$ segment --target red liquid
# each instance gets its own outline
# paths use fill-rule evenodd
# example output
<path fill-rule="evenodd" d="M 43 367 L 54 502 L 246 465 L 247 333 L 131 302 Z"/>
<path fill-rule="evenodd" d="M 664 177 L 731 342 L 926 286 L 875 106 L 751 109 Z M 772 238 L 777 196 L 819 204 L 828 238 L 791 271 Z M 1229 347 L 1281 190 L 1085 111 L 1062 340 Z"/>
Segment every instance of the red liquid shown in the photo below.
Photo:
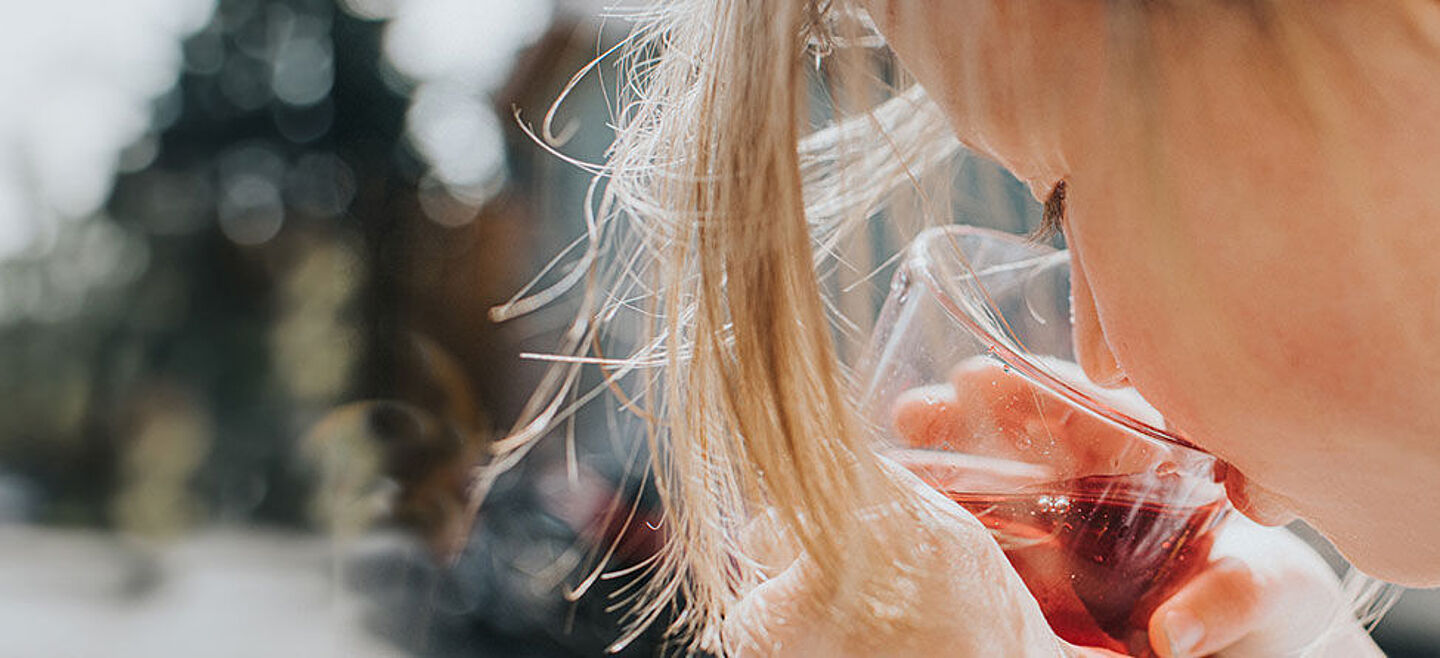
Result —
<path fill-rule="evenodd" d="M 945 495 L 963 506 L 989 527 L 1030 590 L 1035 595 L 1052 629 L 1062 638 L 1077 645 L 1100 647 L 1139 656 L 1153 655 L 1146 630 L 1152 611 L 1207 562 L 1216 529 L 1226 510 L 1222 500 L 1192 506 L 1170 506 L 1158 501 L 1184 499 L 1186 482 L 1179 476 L 1150 474 L 1097 476 L 1026 486 L 1017 493 L 995 494 L 962 493 L 939 487 Z"/>

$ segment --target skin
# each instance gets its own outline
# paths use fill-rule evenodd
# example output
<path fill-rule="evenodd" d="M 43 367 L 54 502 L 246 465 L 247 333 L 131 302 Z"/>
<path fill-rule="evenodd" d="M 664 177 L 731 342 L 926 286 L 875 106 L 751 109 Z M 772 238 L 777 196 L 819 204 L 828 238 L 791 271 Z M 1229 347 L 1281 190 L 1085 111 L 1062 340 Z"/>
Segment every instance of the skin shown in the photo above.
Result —
<path fill-rule="evenodd" d="M 942 611 L 894 632 L 857 637 L 845 626 L 827 617 L 826 589 L 810 577 L 805 556 L 777 530 L 778 521 L 761 515 L 746 532 L 749 554 L 772 566 L 777 575 L 747 595 L 727 618 L 724 633 L 736 658 L 913 658 L 919 656 L 991 656 L 1061 658 L 1118 658 L 1122 655 L 1103 649 L 1072 646 L 1052 635 L 1037 605 L 984 528 L 975 519 L 904 468 L 894 467 L 895 475 L 927 506 L 933 563 L 920 569 L 934 579 L 915 591 L 924 609 Z M 1213 564 L 1157 609 L 1148 628 L 1153 647 L 1162 658 L 1197 656 L 1245 658 L 1303 655 L 1319 658 L 1363 658 L 1383 655 L 1357 624 L 1331 627 L 1332 614 L 1344 602 L 1339 586 L 1328 566 L 1297 538 L 1280 528 L 1265 528 L 1240 518 L 1229 526 L 1212 551 Z"/>
<path fill-rule="evenodd" d="M 1428 502 L 1440 462 L 1440 268 L 1440 189 L 1431 179 L 1440 159 L 1440 26 L 1440 4 L 1429 2 L 1280 3 L 1289 13 L 1266 25 L 1242 3 L 1194 2 L 1146 12 L 1129 33 L 1149 37 L 1139 60 L 1151 83 L 1136 79 L 1113 35 L 1113 3 L 1095 1 L 991 0 L 873 0 L 868 8 L 895 51 L 946 112 L 961 140 L 1005 165 L 1038 191 L 1068 181 L 1066 234 L 1074 255 L 1077 334 L 1082 364 L 1098 381 L 1131 382 L 1178 430 L 1232 464 L 1231 496 L 1245 514 L 1272 524 L 1298 514 L 1327 535 L 1359 568 L 1380 578 L 1411 585 L 1440 585 L 1440 509 Z"/>
<path fill-rule="evenodd" d="M 730 654 L 740 658 L 906 658 L 931 655 L 1054 658 L 1067 655 L 1112 656 L 1108 653 L 1073 653 L 1050 631 L 1038 606 L 981 523 L 902 467 L 894 466 L 891 470 L 901 484 L 909 487 L 920 504 L 921 520 L 927 539 L 915 565 L 928 579 L 912 592 L 922 609 L 944 612 L 906 621 L 896 632 L 856 636 L 851 625 L 827 615 L 831 602 L 804 554 L 791 542 L 783 541 L 782 523 L 772 516 L 759 516 L 745 534 L 747 553 L 773 569 L 776 575 L 746 596 L 729 616 L 724 630 Z M 986 597 L 973 596 L 976 591 L 988 592 Z"/>
<path fill-rule="evenodd" d="M 1228 462 L 1227 488 L 1236 507 L 1257 522 L 1278 525 L 1298 515 L 1325 534 L 1360 570 L 1407 585 L 1440 585 L 1440 510 L 1430 491 L 1440 467 L 1440 194 L 1432 174 L 1440 167 L 1440 4 L 1426 0 L 1294 2 L 1149 2 L 1127 22 L 1117 19 L 1122 2 L 1095 0 L 864 0 L 867 9 L 897 55 L 945 112 L 962 142 L 1009 168 L 1043 199 L 1059 179 L 1067 182 L 1066 236 L 1072 252 L 1076 342 L 1082 366 L 1096 382 L 1134 385 L 1173 428 Z M 1155 612 L 1150 635 L 1159 655 L 1292 655 L 1317 637 L 1342 599 L 1333 577 L 1303 545 L 1283 531 L 1241 522 L 1222 537 L 1212 564 Z M 756 642 L 755 655 L 803 656 L 803 644 L 765 645 L 770 637 L 804 638 L 842 646 L 837 630 L 793 620 L 738 626 L 731 631 Z M 808 586 L 794 575 L 745 598 L 737 621 L 804 603 Z M 1379 655 L 1358 629 L 1342 624 L 1311 655 Z M 952 638 L 983 634 L 987 626 L 950 615 L 954 627 L 909 642 L 944 648 Z M 913 411 L 913 424 L 934 430 L 943 415 L 965 414 L 951 398 Z M 1014 582 L 979 578 L 949 593 L 960 606 L 978 591 L 1008 592 Z M 1003 559 L 960 532 L 952 549 L 982 563 Z M 1058 644 L 1049 638 L 990 655 L 1053 655 Z M 1103 655 L 1059 643 L 1067 655 Z M 1254 8 L 1263 5 L 1280 12 L 1267 21 Z M 1007 610 L 1032 624 L 1033 610 Z"/>
<path fill-rule="evenodd" d="M 1295 655 L 1359 657 L 1380 654 L 1359 626 L 1353 623 L 1334 624 L 1347 603 L 1330 568 L 1311 550 L 1285 529 L 1264 527 L 1241 518 L 1225 525 L 1211 553 L 1211 562 L 1156 609 L 1147 627 L 1153 647 L 1163 657 L 1218 654 L 1225 657 Z M 986 359 L 972 359 L 954 368 L 949 383 L 909 391 L 898 399 L 894 408 L 894 427 L 907 446 L 938 449 L 955 440 L 972 447 L 991 440 L 978 451 L 988 455 L 1002 455 L 1018 435 L 1027 434 L 1036 442 L 1050 438 L 1054 443 L 1045 450 L 1057 459 L 1046 464 L 1075 465 L 1076 472 L 1051 472 L 1038 477 L 1047 481 L 1100 472 L 1143 472 L 1155 458 L 1129 444 L 1125 435 L 1092 417 L 1067 413 L 1068 407 L 1023 378 Z M 949 480 L 946 464 L 912 461 L 906 466 L 931 486 Z M 1032 471 L 1011 470 L 1000 476 L 1033 483 L 1037 475 Z M 951 623 L 951 631 L 988 633 L 987 627 L 967 623 Z M 1076 656 L 1109 655 L 1090 648 L 1066 647 Z M 992 592 L 1006 584 L 997 582 L 967 590 Z M 924 460 L 923 453 L 896 453 L 897 459 Z M 1130 464 L 1109 461 L 1116 458 L 1138 460 Z M 1126 442 L 1123 451 L 1111 441 Z"/>

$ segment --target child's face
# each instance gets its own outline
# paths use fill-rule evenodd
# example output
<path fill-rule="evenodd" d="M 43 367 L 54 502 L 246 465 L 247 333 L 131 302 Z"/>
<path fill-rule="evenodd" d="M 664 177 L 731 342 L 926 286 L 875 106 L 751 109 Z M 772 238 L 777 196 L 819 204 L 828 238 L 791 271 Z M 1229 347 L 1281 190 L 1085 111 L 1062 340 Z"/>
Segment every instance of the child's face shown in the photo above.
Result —
<path fill-rule="evenodd" d="M 1231 482 L 1237 504 L 1259 518 L 1299 514 L 1321 529 L 1361 568 L 1379 577 L 1411 583 L 1440 584 L 1440 507 L 1433 504 L 1440 460 L 1440 186 L 1432 183 L 1440 158 L 1440 90 L 1440 62 L 1397 3 L 1329 3 L 1297 32 L 1259 30 L 1243 3 L 1194 3 L 1145 22 L 1137 70 L 1105 36 L 1129 29 L 1106 16 L 1108 1 L 1054 2 L 999 0 L 871 0 L 871 11 L 897 53 L 947 112 L 963 142 L 998 159 L 1042 191 L 1061 178 L 1068 180 L 1067 237 L 1074 252 L 1078 339 L 1086 367 L 1099 375 L 1117 368 L 1181 431 L 1227 460 L 1243 475 Z M 1284 57 L 1284 47 L 1301 47 L 1306 57 Z M 1144 84 L 1125 76 L 1140 69 Z"/>

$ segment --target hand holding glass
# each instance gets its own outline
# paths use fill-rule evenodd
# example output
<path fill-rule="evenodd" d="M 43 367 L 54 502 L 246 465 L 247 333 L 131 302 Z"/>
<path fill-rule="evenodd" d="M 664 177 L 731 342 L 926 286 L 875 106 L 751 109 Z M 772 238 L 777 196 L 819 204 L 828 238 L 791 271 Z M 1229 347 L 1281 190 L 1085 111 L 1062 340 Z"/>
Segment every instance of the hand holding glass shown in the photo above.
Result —
<path fill-rule="evenodd" d="M 1214 532 L 1228 512 L 1223 486 L 1215 481 L 1216 459 L 1164 429 L 1161 418 L 1132 389 L 1104 389 L 1090 381 L 1075 363 L 1070 310 L 1068 254 L 1006 234 L 959 226 L 927 230 L 910 247 L 896 275 L 862 370 L 865 412 L 883 438 L 883 451 L 968 510 L 987 526 L 1038 601 L 1055 633 L 1069 642 L 1143 656 L 1153 655 L 1145 628 L 1154 609 L 1207 562 Z"/>

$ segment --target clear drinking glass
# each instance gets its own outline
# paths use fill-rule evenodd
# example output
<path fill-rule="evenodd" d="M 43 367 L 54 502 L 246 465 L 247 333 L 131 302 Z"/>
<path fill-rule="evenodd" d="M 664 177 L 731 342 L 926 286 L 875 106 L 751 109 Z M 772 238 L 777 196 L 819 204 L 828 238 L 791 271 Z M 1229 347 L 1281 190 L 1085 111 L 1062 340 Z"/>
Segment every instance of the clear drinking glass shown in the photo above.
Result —
<path fill-rule="evenodd" d="M 897 273 L 861 370 L 866 415 L 882 438 L 882 450 L 980 519 L 991 531 L 1041 606 L 1054 631 L 1069 642 L 1143 656 L 1152 655 L 1146 628 L 1152 611 L 1207 560 L 1215 531 L 1229 511 L 1213 457 L 1163 428 L 1163 419 L 1131 389 L 1104 389 L 1085 377 L 1073 353 L 1068 254 L 1006 234 L 962 225 L 928 229 L 910 246 Z"/>

